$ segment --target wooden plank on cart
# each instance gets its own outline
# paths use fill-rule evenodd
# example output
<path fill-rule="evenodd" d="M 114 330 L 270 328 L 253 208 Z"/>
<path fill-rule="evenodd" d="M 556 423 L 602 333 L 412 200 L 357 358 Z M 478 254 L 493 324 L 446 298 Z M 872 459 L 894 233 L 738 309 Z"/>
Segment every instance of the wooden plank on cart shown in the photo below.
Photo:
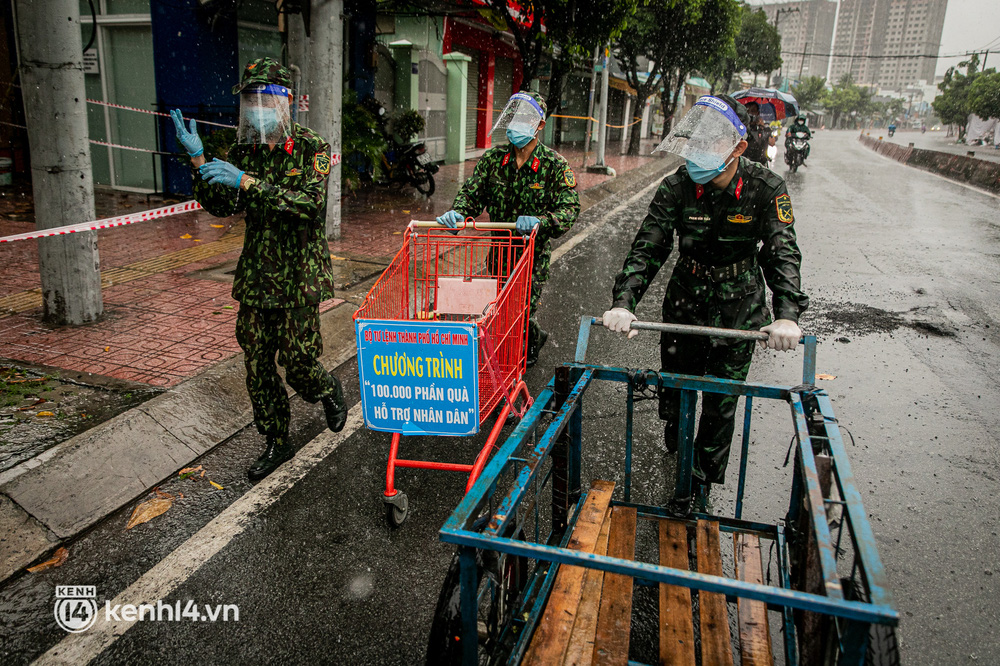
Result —
<path fill-rule="evenodd" d="M 738 598 L 738 620 L 742 666 L 772 666 L 774 661 L 766 603 L 742 598 Z M 763 574 L 759 538 L 756 534 L 739 533 L 734 535 L 735 558 L 737 577 L 743 581 L 763 585 Z"/>
<path fill-rule="evenodd" d="M 621 574 L 606 573 L 603 588 L 592 662 L 596 666 L 627 666 L 628 660 L 633 591 L 633 577 Z M 607 553 L 609 557 L 632 560 L 635 551 L 637 511 L 632 507 L 616 507 L 612 510 L 611 527 Z"/>
<path fill-rule="evenodd" d="M 586 568 L 574 566 L 560 566 L 542 617 L 535 631 L 529 648 L 522 663 L 544 665 L 563 663 L 580 603 Z M 599 536 L 601 527 L 607 515 L 614 484 L 610 482 L 595 480 L 580 511 L 575 528 L 568 544 L 570 549 L 593 553 Z"/>
<path fill-rule="evenodd" d="M 731 666 L 733 662 L 727 603 L 724 594 L 699 591 L 700 633 L 702 656 L 702 663 L 717 666 Z M 719 522 L 700 519 L 697 522 L 696 532 L 698 571 L 703 574 L 723 576 L 720 543 Z"/>
<path fill-rule="evenodd" d="M 665 584 L 659 584 L 660 627 L 659 658 L 660 666 L 695 666 L 695 649 L 690 588 Z M 683 522 L 662 519 L 659 523 L 659 562 L 661 566 L 685 570 L 689 570 L 687 527 Z"/>
<path fill-rule="evenodd" d="M 581 600 L 571 634 L 569 644 L 564 662 L 564 666 L 591 666 L 602 590 L 604 581 L 604 572 L 596 569 L 589 569 L 585 572 Z M 611 513 L 609 512 L 602 525 L 594 551 L 597 555 L 606 555 L 607 551 L 611 521 Z"/>

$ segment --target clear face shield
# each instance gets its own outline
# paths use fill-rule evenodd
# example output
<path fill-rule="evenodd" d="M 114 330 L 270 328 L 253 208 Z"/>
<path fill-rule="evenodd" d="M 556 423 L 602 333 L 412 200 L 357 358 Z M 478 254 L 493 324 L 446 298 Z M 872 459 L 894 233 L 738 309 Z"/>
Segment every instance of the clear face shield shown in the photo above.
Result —
<path fill-rule="evenodd" d="M 673 153 L 706 169 L 717 169 L 723 166 L 739 142 L 745 138 L 747 130 L 731 107 L 719 98 L 708 96 L 702 96 L 695 105 L 678 123 L 654 151 L 663 151 Z"/>
<path fill-rule="evenodd" d="M 268 144 L 283 143 L 291 134 L 291 117 L 288 88 L 275 84 L 255 84 L 246 87 L 240 94 L 240 115 L 237 133 L 238 142 L 244 144 Z"/>
<path fill-rule="evenodd" d="M 504 131 L 508 129 L 515 130 L 526 135 L 533 135 L 544 118 L 544 113 L 538 103 L 528 95 L 523 93 L 517 93 L 512 96 L 499 116 L 492 129 L 491 135 L 499 130 Z"/>

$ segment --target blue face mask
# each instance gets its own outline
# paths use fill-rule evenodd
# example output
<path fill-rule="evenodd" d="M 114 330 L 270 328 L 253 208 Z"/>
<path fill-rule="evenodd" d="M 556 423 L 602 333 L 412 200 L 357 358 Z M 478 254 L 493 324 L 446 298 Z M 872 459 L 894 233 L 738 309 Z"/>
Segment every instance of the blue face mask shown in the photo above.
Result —
<path fill-rule="evenodd" d="M 266 136 L 274 132 L 278 128 L 279 124 L 277 110 L 272 108 L 257 108 L 250 115 L 251 121 L 255 128 L 261 135 Z"/>
<path fill-rule="evenodd" d="M 509 141 L 517 148 L 522 148 L 532 141 L 535 137 L 534 132 L 530 133 L 523 132 L 519 130 L 511 128 L 506 129 L 506 135 Z"/>
<path fill-rule="evenodd" d="M 706 169 L 687 159 L 686 163 L 688 174 L 693 181 L 698 184 L 706 184 L 723 172 L 727 167 L 729 163 L 725 163 L 716 169 Z"/>

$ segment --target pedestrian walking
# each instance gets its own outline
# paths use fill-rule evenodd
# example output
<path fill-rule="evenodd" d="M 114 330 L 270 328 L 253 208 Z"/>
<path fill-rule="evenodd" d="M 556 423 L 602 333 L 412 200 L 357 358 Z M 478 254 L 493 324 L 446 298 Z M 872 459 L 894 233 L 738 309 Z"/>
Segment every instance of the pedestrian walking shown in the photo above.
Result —
<path fill-rule="evenodd" d="M 664 322 L 749 330 L 760 329 L 770 335 L 765 347 L 778 350 L 793 350 L 802 336 L 796 321 L 809 303 L 800 286 L 800 251 L 797 247 L 792 206 L 784 181 L 778 174 L 741 156 L 745 150 L 748 118 L 744 107 L 729 96 L 704 96 L 656 149 L 681 155 L 687 162 L 661 181 L 613 287 L 613 306 L 602 317 L 606 328 L 634 337 L 639 331 L 630 329 L 637 305 L 673 249 L 673 234 L 678 234 L 678 255 L 661 309 Z M 749 372 L 754 342 L 663 333 L 660 338 L 662 372 L 743 380 Z M 702 397 L 702 412 L 694 445 L 693 483 L 697 509 L 704 510 L 712 484 L 723 484 L 733 435 L 738 397 L 705 392 Z M 660 393 L 659 416 L 665 421 L 664 444 L 669 452 L 677 451 L 680 391 L 666 389 Z M 767 286 L 772 292 L 773 322 L 765 300 Z M 690 507 L 690 498 L 674 498 L 680 507 Z"/>
<path fill-rule="evenodd" d="M 438 223 L 453 229 L 466 218 L 479 216 L 485 208 L 492 221 L 507 222 L 515 221 L 519 232 L 528 236 L 537 225 L 531 288 L 527 360 L 528 368 L 535 364 L 548 336 L 537 321 L 536 312 L 544 283 L 548 279 L 551 253 L 551 240 L 560 237 L 573 226 L 581 210 L 574 173 L 565 158 L 538 140 L 538 135 L 545 127 L 546 104 L 539 94 L 532 92 L 518 92 L 511 97 L 491 132 L 505 131 L 509 144 L 488 149 L 475 167 L 473 174 L 461 187 L 450 210 L 436 219 Z"/>
<path fill-rule="evenodd" d="M 773 135 L 769 126 L 764 123 L 760 116 L 759 103 L 750 101 L 745 106 L 748 115 L 747 136 L 748 147 L 744 154 L 746 158 L 765 166 L 769 164 L 768 147 L 776 145 L 776 139 Z"/>
<path fill-rule="evenodd" d="M 344 428 L 347 412 L 340 381 L 321 365 L 322 342 L 318 304 L 334 296 L 332 268 L 325 230 L 328 177 L 331 167 L 330 146 L 320 135 L 290 120 L 291 82 L 288 70 L 270 57 L 249 62 L 232 94 L 241 96 L 237 143 L 229 150 L 227 162 L 217 158 L 208 163 L 193 119 L 186 129 L 179 109 L 172 112 L 178 139 L 191 157 L 195 199 L 213 215 L 221 217 L 246 212 L 246 235 L 234 278 L 233 296 L 240 304 L 236 325 L 236 337 L 245 354 L 246 382 L 258 431 L 266 437 L 265 451 L 248 470 L 250 480 L 261 480 L 294 455 L 289 440 L 290 404 L 275 361 L 285 368 L 287 383 L 308 402 L 323 401 L 328 426 L 336 433 Z"/>

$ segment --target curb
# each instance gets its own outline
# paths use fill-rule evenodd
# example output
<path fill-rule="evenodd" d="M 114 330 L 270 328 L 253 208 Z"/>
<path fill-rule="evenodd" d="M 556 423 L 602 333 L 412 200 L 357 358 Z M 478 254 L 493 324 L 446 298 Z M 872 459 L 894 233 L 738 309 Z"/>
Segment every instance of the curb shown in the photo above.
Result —
<path fill-rule="evenodd" d="M 858 138 L 862 144 L 883 156 L 908 166 L 929 172 L 959 183 L 967 185 L 994 195 L 1000 195 L 1000 164 L 972 157 L 913 147 L 906 147 L 862 134 Z"/>
<path fill-rule="evenodd" d="M 254 422 L 246 389 L 243 355 L 239 354 L 147 401 L 56 446 L 6 472 L 0 481 L 0 583 L 55 547 L 85 531 L 115 511 L 145 495 L 151 489 Z M 324 351 L 320 361 L 328 368 L 336 368 L 356 354 L 352 316 L 375 277 L 337 295 L 346 301 L 321 315 Z M 658 177 L 678 162 L 661 158 L 581 192 L 581 213 L 610 197 Z M 559 246 L 572 239 L 581 229 L 560 239 Z"/>

